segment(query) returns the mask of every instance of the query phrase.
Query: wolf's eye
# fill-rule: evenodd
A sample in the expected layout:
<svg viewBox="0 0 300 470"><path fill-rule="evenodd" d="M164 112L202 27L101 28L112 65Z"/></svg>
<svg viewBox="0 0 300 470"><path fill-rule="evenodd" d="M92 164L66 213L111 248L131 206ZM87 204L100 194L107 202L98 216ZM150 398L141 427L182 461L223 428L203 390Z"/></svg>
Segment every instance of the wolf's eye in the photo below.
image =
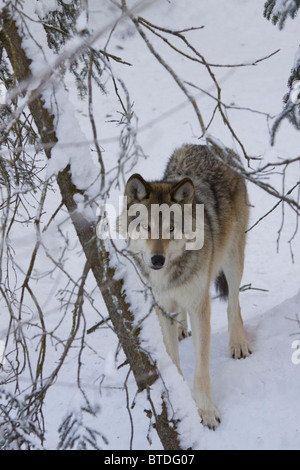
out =
<svg viewBox="0 0 300 470"><path fill-rule="evenodd" d="M172 232L174 231L174 226L172 226L174 225L170 226L169 231Z"/></svg>

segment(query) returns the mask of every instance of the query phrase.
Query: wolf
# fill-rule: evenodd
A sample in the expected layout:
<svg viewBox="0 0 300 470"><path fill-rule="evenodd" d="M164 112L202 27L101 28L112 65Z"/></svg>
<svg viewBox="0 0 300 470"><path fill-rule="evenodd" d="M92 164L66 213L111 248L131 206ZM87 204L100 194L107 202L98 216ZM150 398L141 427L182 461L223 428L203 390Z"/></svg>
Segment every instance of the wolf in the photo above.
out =
<svg viewBox="0 0 300 470"><path fill-rule="evenodd" d="M127 182L125 192L127 203L125 210L127 217L133 205L137 204L147 209L147 215L152 206L157 204L184 208L192 206L193 227L197 221L195 217L195 208L200 204L204 206L203 235L203 243L199 249L188 249L184 232L181 238L176 236L176 217L171 212L170 221L165 221L162 216L154 223L149 217L139 220L140 233L147 232L148 236L133 237L129 229L126 235L129 247L144 280L152 290L156 301L155 309L159 319L167 352L181 373L179 357L178 338L187 336L187 314L189 314L195 353L194 397L203 425L215 430L221 422L220 413L212 401L209 368L210 346L210 285L214 280L221 297L228 299L228 322L230 355L236 359L247 358L252 352L244 330L239 299L239 289L244 267L244 254L249 213L249 202L245 180L237 170L241 163L239 158L230 148L216 151L205 145L192 145L186 144L174 151L167 165L162 180L149 182L138 174L132 175ZM152 237L156 222L159 226L158 236ZM132 215L126 218L127 230L132 220ZM165 312L172 313L177 312L175 319ZM164 236L164 231L169 232L169 237Z"/></svg>

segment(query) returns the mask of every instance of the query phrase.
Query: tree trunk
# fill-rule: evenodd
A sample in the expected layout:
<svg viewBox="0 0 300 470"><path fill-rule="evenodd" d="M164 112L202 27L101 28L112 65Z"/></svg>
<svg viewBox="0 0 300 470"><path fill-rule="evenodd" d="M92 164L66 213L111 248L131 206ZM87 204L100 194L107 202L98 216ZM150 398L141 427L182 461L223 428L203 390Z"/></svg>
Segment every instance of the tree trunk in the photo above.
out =
<svg viewBox="0 0 300 470"><path fill-rule="evenodd" d="M150 357L140 345L139 334L139 329L134 327L134 319L122 288L122 281L114 280L114 271L109 265L109 254L105 249L104 244L96 236L96 227L87 220L81 212L76 211L77 206L74 200L74 195L79 192L72 182L68 166L56 177L63 201L68 211L88 262L104 300L116 333L126 356L135 378L139 391L147 390L148 397L155 419L155 427L164 448L170 450L176 450L181 449L176 423L168 418L167 403L168 397L162 396L163 405L160 414L156 414L150 395L151 386L159 379L160 374ZM19 34L18 28L6 9L3 9L0 13L3 28L0 32L0 46L4 47L11 63L16 78L19 83L31 76L30 67L31 60L27 56L22 46L22 40ZM51 159L51 147L55 146L57 139L54 127L54 117L50 115L40 94L30 102L29 107L43 144L47 144L45 151L47 158Z"/></svg>

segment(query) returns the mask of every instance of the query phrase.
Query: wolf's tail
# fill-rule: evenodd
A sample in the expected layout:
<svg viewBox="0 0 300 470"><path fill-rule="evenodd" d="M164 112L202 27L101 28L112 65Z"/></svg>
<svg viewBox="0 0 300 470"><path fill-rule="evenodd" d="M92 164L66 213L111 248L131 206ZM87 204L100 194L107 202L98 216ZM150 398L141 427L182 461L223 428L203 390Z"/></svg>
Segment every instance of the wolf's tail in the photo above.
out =
<svg viewBox="0 0 300 470"><path fill-rule="evenodd" d="M215 287L219 297L222 300L226 300L228 299L229 289L227 280L225 275L223 271L221 271L215 281Z"/></svg>

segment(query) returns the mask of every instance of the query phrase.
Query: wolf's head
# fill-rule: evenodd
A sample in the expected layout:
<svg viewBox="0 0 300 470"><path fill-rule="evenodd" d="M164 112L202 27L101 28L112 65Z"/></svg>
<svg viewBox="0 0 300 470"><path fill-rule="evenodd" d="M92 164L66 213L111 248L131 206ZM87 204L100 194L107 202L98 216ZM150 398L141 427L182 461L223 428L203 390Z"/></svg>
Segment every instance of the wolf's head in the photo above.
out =
<svg viewBox="0 0 300 470"><path fill-rule="evenodd" d="M192 233L195 228L195 215L194 186L192 180L187 177L176 183L166 182L147 182L138 174L134 174L129 179L126 186L125 194L126 206L119 220L119 230L123 235L125 231L131 251L150 269L157 270L165 268L171 261L182 255L186 247L187 240L192 238L187 233L189 228Z"/></svg>

